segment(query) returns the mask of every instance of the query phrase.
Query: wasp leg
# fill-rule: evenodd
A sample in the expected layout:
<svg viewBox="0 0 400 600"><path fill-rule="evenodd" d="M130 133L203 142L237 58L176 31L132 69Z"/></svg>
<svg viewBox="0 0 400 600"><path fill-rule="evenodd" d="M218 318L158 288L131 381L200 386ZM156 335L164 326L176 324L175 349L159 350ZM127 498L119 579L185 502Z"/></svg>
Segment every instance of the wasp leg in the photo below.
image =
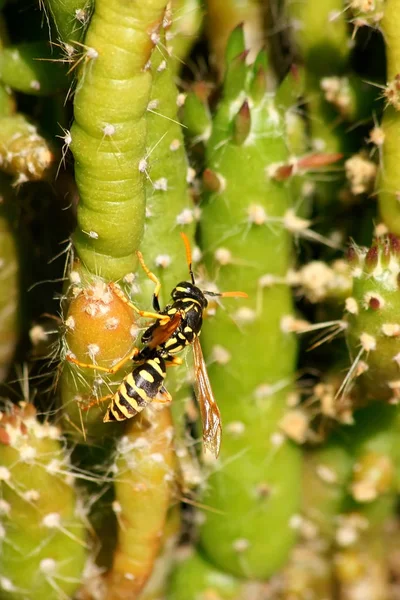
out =
<svg viewBox="0 0 400 600"><path fill-rule="evenodd" d="M153 306L156 311L160 312L160 307L158 298L161 288L161 283L154 273L152 273L145 263L141 252L137 250L137 255L140 263L142 267L149 279L155 283L155 289L153 295Z"/></svg>
<svg viewBox="0 0 400 600"><path fill-rule="evenodd" d="M80 361L70 355L66 354L66 360L69 362L77 365L84 368L90 368L111 374L116 373L124 364L130 360L134 360L135 357L140 353L139 349L135 347L130 353L113 366L108 368L93 364Z"/></svg>
<svg viewBox="0 0 400 600"><path fill-rule="evenodd" d="M114 394L109 394L107 395L102 397L98 399L93 399L93 400L89 402L84 404L84 406L81 406L81 410L86 411L90 409L92 407L98 405L103 402L109 400L113 398Z"/></svg>
<svg viewBox="0 0 400 600"><path fill-rule="evenodd" d="M143 311L137 307L130 301L122 290L122 289L113 283L110 283L109 286L113 293L119 297L123 302L143 318L148 318L160 320L161 324L166 324L171 318L155 312ZM158 310L159 307L155 309Z"/></svg>
<svg viewBox="0 0 400 600"><path fill-rule="evenodd" d="M166 390L167 389L163 386L155 397L153 401L154 402L158 404L167 404L171 403L172 399L170 393Z"/></svg>
<svg viewBox="0 0 400 600"><path fill-rule="evenodd" d="M168 356L166 359L166 365L169 366L179 366L183 364L183 359L179 357L173 356Z"/></svg>

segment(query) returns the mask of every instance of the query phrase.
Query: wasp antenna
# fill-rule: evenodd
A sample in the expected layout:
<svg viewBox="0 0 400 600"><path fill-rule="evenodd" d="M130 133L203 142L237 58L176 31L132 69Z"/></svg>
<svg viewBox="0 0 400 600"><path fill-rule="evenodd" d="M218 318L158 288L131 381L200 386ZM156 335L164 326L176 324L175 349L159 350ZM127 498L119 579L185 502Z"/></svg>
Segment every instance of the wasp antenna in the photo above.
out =
<svg viewBox="0 0 400 600"><path fill-rule="evenodd" d="M186 258L189 269L189 271L193 285L195 285L195 281L194 274L192 268L192 256L191 251L190 242L187 236L184 232L180 232L180 234L183 240L185 247L186 254Z"/></svg>
<svg viewBox="0 0 400 600"><path fill-rule="evenodd" d="M219 297L238 297L247 298L248 294L244 292L238 291L231 291L219 293L217 292L207 291L203 291L203 294L208 296Z"/></svg>
<svg viewBox="0 0 400 600"><path fill-rule="evenodd" d="M240 291L227 291L229 292L224 292L219 295L222 297L235 297L248 298L248 294L244 292Z"/></svg>

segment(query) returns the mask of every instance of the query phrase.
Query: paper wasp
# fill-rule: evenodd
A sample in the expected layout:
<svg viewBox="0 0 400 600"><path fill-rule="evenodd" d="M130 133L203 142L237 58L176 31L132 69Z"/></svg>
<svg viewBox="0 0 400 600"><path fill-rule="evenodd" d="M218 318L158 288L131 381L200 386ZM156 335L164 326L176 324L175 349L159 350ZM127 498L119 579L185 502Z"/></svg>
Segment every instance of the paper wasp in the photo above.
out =
<svg viewBox="0 0 400 600"><path fill-rule="evenodd" d="M167 366L182 364L183 360L175 355L191 344L194 352L195 386L202 419L204 446L217 457L219 453L222 429L219 409L213 395L203 356L199 338L201 332L204 310L208 304L206 296L231 297L248 297L244 292L231 292L219 293L201 290L196 286L192 266L190 243L186 235L181 233L184 242L191 281L180 282L171 292L172 301L162 311L159 303L160 281L147 267L140 252L137 253L141 265L147 275L155 284L152 304L155 312L142 311L132 304L119 287L110 283L111 290L142 317L155 319L154 323L144 331L141 340L143 345L141 349L135 347L129 354L110 368L84 363L67 354L67 360L78 365L114 374L129 360L139 364L123 379L116 392L89 403L86 409L100 402L111 399L103 422L122 421L133 417L153 401L163 403L171 401L171 397L164 386Z"/></svg>

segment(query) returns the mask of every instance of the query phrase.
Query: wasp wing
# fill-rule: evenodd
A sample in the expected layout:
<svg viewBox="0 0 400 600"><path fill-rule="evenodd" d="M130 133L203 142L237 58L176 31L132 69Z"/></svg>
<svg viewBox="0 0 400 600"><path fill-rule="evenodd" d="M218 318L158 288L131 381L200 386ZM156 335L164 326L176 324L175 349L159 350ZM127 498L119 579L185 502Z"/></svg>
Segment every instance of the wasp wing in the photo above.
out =
<svg viewBox="0 0 400 600"><path fill-rule="evenodd" d="M199 339L196 337L193 343L196 393L200 408L202 420L203 434L203 440L205 447L217 457L219 456L222 430L220 412L213 394L204 359Z"/></svg>
<svg viewBox="0 0 400 600"><path fill-rule="evenodd" d="M180 312L176 312L166 324L162 325L155 325L148 340L146 338L146 346L152 349L156 348L165 342L173 335L180 325L182 320L182 315Z"/></svg>

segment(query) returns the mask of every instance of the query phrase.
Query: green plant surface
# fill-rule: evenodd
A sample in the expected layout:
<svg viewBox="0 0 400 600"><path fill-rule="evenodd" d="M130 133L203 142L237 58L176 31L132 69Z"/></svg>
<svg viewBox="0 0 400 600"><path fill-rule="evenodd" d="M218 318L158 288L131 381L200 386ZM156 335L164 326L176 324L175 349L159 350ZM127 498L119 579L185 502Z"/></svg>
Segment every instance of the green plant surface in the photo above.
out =
<svg viewBox="0 0 400 600"><path fill-rule="evenodd" d="M189 550L188 555L184 556L178 561L169 585L168 594L168 600L185 600L188 598L195 600L206 600L211 597L217 600L237 600L245 597L242 595L243 589L243 583L231 575L222 572L209 564L201 554Z"/></svg>
<svg viewBox="0 0 400 600"><path fill-rule="evenodd" d="M0 189L3 201L0 206L0 322L0 381L4 381L11 366L18 339L20 328L19 299L20 293L20 272L19 260L14 223L15 219L11 205L13 200L7 178L3 176L0 180Z"/></svg>
<svg viewBox="0 0 400 600"><path fill-rule="evenodd" d="M55 27L58 40L66 44L70 44L74 42L81 42L85 32L85 28L89 21L93 10L94 0L43 0L43 11L49 11Z"/></svg>
<svg viewBox="0 0 400 600"><path fill-rule="evenodd" d="M232 50L240 52L230 61L224 84L224 94L213 121L213 130L207 146L207 167L220 182L220 189L209 194L202 204L201 241L209 278L219 290L241 290L248 294L248 299L224 300L225 310L218 310L215 318L206 319L202 339L214 393L221 410L224 433L221 454L217 468L209 476L204 501L215 510L204 513L204 522L200 528L200 546L209 560L223 570L240 577L268 578L285 562L297 535L290 525L290 517L299 510L300 497L293 490L299 489L301 472L300 451L280 430L294 371L296 356L296 341L285 323L292 320L293 310L290 290L285 284L262 287L262 278L265 274L283 278L291 263L291 237L283 222L291 206L289 187L273 179L274 166L288 159L284 122L274 103L273 95L266 92L265 60L262 55L253 67L247 68L237 29L227 50L228 58Z"/></svg>
<svg viewBox="0 0 400 600"><path fill-rule="evenodd" d="M138 417L129 421L126 433L120 440L117 446L114 462L115 468L115 499L113 507L117 517L118 529L118 539L112 566L107 576L108 591L107 598L112 599L134 597L141 591L150 575L162 542L162 533L165 525L174 485L176 467L173 446L173 428L169 409L161 409L156 419L153 411L149 407L144 417Z"/></svg>
<svg viewBox="0 0 400 600"><path fill-rule="evenodd" d="M177 73L185 65L191 49L199 36L202 29L205 11L204 12L203 0L172 0L171 5L171 26L167 33L166 42L166 46L171 58L171 61Z"/></svg>
<svg viewBox="0 0 400 600"><path fill-rule="evenodd" d="M3 84L15 90L26 94L39 95L52 95L66 87L66 69L48 42L23 43L18 45L8 46L1 51L0 56L0 78Z"/></svg>
<svg viewBox="0 0 400 600"><path fill-rule="evenodd" d="M388 0L382 7L384 13L380 24L386 45L387 75L386 79L387 83L384 93L386 104L381 126L383 136L382 161L378 185L379 193L379 207L382 218L389 230L395 234L400 235L400 212L398 198L398 192L400 184L398 169L399 151L398 141L400 134L400 120L399 111L400 107L398 85L400 66L400 48L398 36L399 16L399 10L400 6L398 0Z"/></svg>
<svg viewBox="0 0 400 600"><path fill-rule="evenodd" d="M36 126L31 123L21 114L16 114L0 118L0 146L1 168L5 173L15 176L15 184L18 185L27 181L35 181L43 179L48 176L54 161L54 154L48 143L39 133Z"/></svg>
<svg viewBox="0 0 400 600"><path fill-rule="evenodd" d="M249 57L249 61L253 61L258 52L264 46L264 40L262 2L258 0L206 0L206 29L208 38L210 45L210 59L222 79L226 67L225 56L225 52L228 40L232 32L238 25L243 24L246 40L246 46L250 53Z"/></svg>
<svg viewBox="0 0 400 600"><path fill-rule="evenodd" d="M74 477L61 438L60 429L48 423L38 423L33 405L25 404L7 414L2 412L0 435L2 542L2 559L0 569L1 598L15 600L47 598L57 600L61 597L71 597L79 587L88 549L86 538L83 507L79 503L74 486Z"/></svg>
<svg viewBox="0 0 400 600"><path fill-rule="evenodd" d="M397 333L399 317L398 282L400 247L399 240L392 235L376 239L370 249L354 247L350 249L349 260L353 275L353 288L350 297L346 300L347 320L346 338L353 367L348 375L350 385L356 377L357 388L363 391L364 400L389 400L398 396L398 368L397 357L400 351Z"/></svg>
<svg viewBox="0 0 400 600"><path fill-rule="evenodd" d="M303 2L293 2L289 0L286 4L286 10L299 60L304 66L304 97L306 101L311 150L319 152L336 153L349 152L348 139L335 109L324 98L321 87L325 77L344 74L348 68L350 48L346 17L343 8L342 0L329 0L317 4L311 0ZM327 184L318 175L313 178L315 200L322 205L336 201L339 188L343 185L341 173L331 175Z"/></svg>
<svg viewBox="0 0 400 600"><path fill-rule="evenodd" d="M74 123L71 130L71 147L75 160L75 174L80 196L78 211L78 227L73 237L78 256L89 271L115 281L136 269L136 255L143 233L145 214L145 174L148 163L146 113L150 97L152 80L149 59L159 40L158 30L164 15L166 0L151 0L144 5L128 4L122 0L101 0L96 3L96 8L86 35L78 82L74 100Z"/></svg>

